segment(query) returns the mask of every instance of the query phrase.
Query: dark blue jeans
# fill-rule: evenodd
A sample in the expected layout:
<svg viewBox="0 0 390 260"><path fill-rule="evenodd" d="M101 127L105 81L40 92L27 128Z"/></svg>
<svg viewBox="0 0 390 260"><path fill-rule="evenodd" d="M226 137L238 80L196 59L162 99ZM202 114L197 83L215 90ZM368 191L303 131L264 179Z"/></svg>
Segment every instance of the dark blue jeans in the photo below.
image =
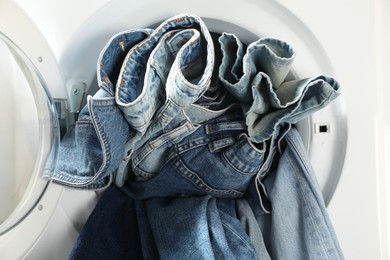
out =
<svg viewBox="0 0 390 260"><path fill-rule="evenodd" d="M69 256L69 259L92 259L96 260L117 259L142 259L140 236L135 208L135 201L128 197L115 187L112 186L106 189L82 230Z"/></svg>

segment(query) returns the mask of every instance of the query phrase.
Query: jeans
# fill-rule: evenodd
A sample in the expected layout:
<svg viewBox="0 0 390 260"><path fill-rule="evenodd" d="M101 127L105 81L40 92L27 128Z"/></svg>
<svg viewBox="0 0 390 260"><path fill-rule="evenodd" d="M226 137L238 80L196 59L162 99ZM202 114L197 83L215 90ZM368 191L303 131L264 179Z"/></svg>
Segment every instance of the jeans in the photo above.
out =
<svg viewBox="0 0 390 260"><path fill-rule="evenodd" d="M192 15L179 15L165 21L146 39L130 50L126 58L117 82L117 101L119 108L123 111L128 122L136 131L126 145L126 156L122 162L116 174L115 182L118 186L122 186L127 177L130 157L133 150L140 146L152 136L161 131L177 116L182 113L184 109L194 103L207 89L210 84L214 63L214 50L211 36L204 23L199 17Z"/></svg>
<svg viewBox="0 0 390 260"><path fill-rule="evenodd" d="M309 161L300 136L296 129L291 128L279 142L277 155L272 160L278 162L275 166L271 167L269 173L261 179L265 192L259 195L263 198L259 201L258 191L252 182L249 189L248 200L261 229L266 246L272 259L344 259L341 249L331 223L317 182Z"/></svg>
<svg viewBox="0 0 390 260"><path fill-rule="evenodd" d="M135 145L141 146L150 137L159 133L176 117L183 114L185 109L196 101L209 88L214 64L214 51L211 37L203 22L199 17L191 15L179 15L164 22L154 31L149 29L125 31L112 37L99 56L98 82L100 89L93 97L88 97L87 104L82 110L74 127L68 131L61 143L58 159L54 168L50 167L45 170L43 177L58 183L75 188L92 189L100 189L109 185L112 181L115 173L115 182L120 187L127 178L129 161ZM198 114L203 112L203 108L195 105L190 114ZM164 63L158 62L162 57L168 58ZM211 116L216 117L225 111L221 111ZM143 86L144 79L149 85ZM158 42L158 38L162 38L163 42ZM175 29L190 28L180 31ZM146 72L141 72L146 66ZM145 74L145 78L139 76Z"/></svg>
<svg viewBox="0 0 390 260"><path fill-rule="evenodd" d="M165 198L154 198L138 202L144 204L145 213L144 217L140 219L140 229L145 230L149 230L149 232L141 232L141 241L145 241L142 245L143 258L148 259L259 259L251 242L237 218L235 200L216 198L206 195L207 196L189 197Z"/></svg>
<svg viewBox="0 0 390 260"><path fill-rule="evenodd" d="M179 128L180 137L191 134L199 125L241 106L250 140L260 145L272 139L273 133L284 123L294 123L325 106L340 94L340 87L335 80L323 76L281 83L289 70L294 56L294 51L285 43L275 39L265 38L250 44L246 50L236 37L225 33L216 42L211 36L201 19L193 15L180 15L164 21L156 30L130 30L114 36L103 50L99 58L98 82L101 89L92 97L88 97L87 105L83 108L75 125L62 140L56 167L46 169L43 177L74 188L101 189L110 184L114 178L116 186L122 186L127 178L130 168L134 167L133 154L153 140L165 136ZM213 47L218 41L221 45L219 70L214 70L218 53Z"/></svg>
<svg viewBox="0 0 390 260"><path fill-rule="evenodd" d="M250 240L252 243L258 257L258 259L266 260L267 259L271 259L265 244L262 233L255 216L252 209L248 203L246 198L236 199L236 204L237 218L240 222L245 231L248 235Z"/></svg>
<svg viewBox="0 0 390 260"><path fill-rule="evenodd" d="M88 259L100 260L111 259L142 259L142 255L140 233L137 217L136 206L136 202L124 194L115 187L111 186L105 190L81 231L68 257L69 260Z"/></svg>
<svg viewBox="0 0 390 260"><path fill-rule="evenodd" d="M219 76L221 81L232 95L239 100L246 118L246 123L248 127L248 134L253 141L259 143L270 139L273 133L280 124L287 123L294 124L318 110L326 106L340 94L340 86L336 80L323 76L284 82L286 77L291 68L296 52L286 43L276 39L264 38L250 44L245 51L244 46L235 35L224 33L219 40L223 56L222 63L219 69Z"/></svg>
<svg viewBox="0 0 390 260"><path fill-rule="evenodd" d="M252 103L251 85L256 75L261 72L268 76L272 84L273 88L277 89L285 79L291 68L295 55L295 51L286 43L276 39L268 38L262 38L255 42L251 43L245 51L244 46L235 35L227 33L223 33L219 40L223 56L222 64L219 69L220 78L230 92L242 103Z"/></svg>
<svg viewBox="0 0 390 260"><path fill-rule="evenodd" d="M250 182L262 166L265 150L265 146L256 147L247 136L245 132L246 127L244 122L235 120L243 117L239 111L230 115L224 115L198 128L190 135L177 139L169 138L169 142L148 153L148 149L160 140L154 140L137 154L133 160L135 163L134 174L122 188L131 197L137 199L145 199L157 197L186 197L208 195L219 198L235 198L243 196Z"/></svg>
<svg viewBox="0 0 390 260"><path fill-rule="evenodd" d="M49 179L59 184L75 188L92 189L97 190L108 186L112 181L112 173L115 171L122 160L125 150L124 144L130 137L130 128L125 119L123 114L116 104L114 93L114 85L116 81L117 73L117 68L121 66L124 58L129 49L149 36L151 30L129 30L113 36L104 48L99 57L98 64L97 78L100 89L93 97L89 96L87 100L87 104L81 111L76 124L69 129L61 142L58 158L52 158L57 161L54 163L47 163L46 166L54 165L55 167L46 167L43 174L43 178Z"/></svg>
<svg viewBox="0 0 390 260"><path fill-rule="evenodd" d="M76 123L61 142L59 159L54 169L47 169L43 176L61 184L76 188L99 189L106 187L113 181L122 191L109 187L76 243L70 257L109 257L104 250L109 244L114 250L113 257L140 257L150 259L233 259L237 257L244 259L342 259L342 255L299 136L292 125L325 106L340 94L340 86L334 79L324 76L286 81L296 52L286 43L272 38L263 38L245 47L233 34L224 33L217 41L208 31L202 20L195 15L185 14L168 19L155 29L133 30L120 33L112 38L99 56L97 77L100 90L92 97L88 97L87 104L82 110ZM106 245L101 241L91 243L99 234L117 237ZM134 241L134 252L127 252L124 243ZM111 229L98 228L108 223ZM89 247L97 249L88 253ZM119 207L127 207L121 213ZM220 45L219 51L213 45Z"/></svg>

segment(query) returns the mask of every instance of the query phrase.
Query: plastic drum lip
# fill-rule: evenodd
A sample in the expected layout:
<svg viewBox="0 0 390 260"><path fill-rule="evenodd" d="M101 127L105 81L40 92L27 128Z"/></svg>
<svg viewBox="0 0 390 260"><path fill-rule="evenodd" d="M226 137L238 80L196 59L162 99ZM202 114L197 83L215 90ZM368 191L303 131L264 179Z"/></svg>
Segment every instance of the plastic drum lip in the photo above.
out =
<svg viewBox="0 0 390 260"><path fill-rule="evenodd" d="M56 75L56 68L50 65L55 64L55 59L43 37L40 32L24 13L11 1L1 1L0 8L4 12L0 19L0 31L3 33L1 39L6 45L11 46L12 52L19 66L23 66L32 81L37 83L37 88L32 90L38 110L43 106L46 110L42 112L39 132L39 137L42 142L35 166L35 173L31 178L23 197L17 207L0 226L0 259L19 259L27 253L38 239L48 223L55 209L63 188L54 186L41 178L39 173L45 163L46 156L49 152L51 148L51 144L57 142L56 120L55 111L51 101L50 95L38 70L31 60L31 57L42 57L40 61L36 59L38 63L42 62L39 71L43 68L50 69L43 74L51 73ZM58 86L62 85L60 81L55 81ZM49 84L53 84L52 79ZM21 49L15 46L23 47ZM54 76L50 78L55 80Z"/></svg>
<svg viewBox="0 0 390 260"><path fill-rule="evenodd" d="M6 220L0 224L0 235L4 234L16 226L29 214L38 203L43 194L47 188L48 183L40 179L40 173L43 169L47 156L51 151L55 157L59 146L58 127L56 112L51 98L44 81L35 67L19 47L12 42L9 38L0 32L0 39L9 50L10 54L21 71L31 89L32 95L37 111L38 136L39 140L36 161L28 184L23 196L16 207Z"/></svg>

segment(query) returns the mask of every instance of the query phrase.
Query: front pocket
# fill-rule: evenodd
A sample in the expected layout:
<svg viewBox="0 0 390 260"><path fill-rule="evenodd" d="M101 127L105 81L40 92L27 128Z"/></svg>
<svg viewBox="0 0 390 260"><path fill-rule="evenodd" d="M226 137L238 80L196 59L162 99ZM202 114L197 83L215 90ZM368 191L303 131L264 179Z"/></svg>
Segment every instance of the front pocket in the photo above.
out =
<svg viewBox="0 0 390 260"><path fill-rule="evenodd" d="M238 142L231 146L225 149L222 153L222 158L236 171L241 174L246 175L253 175L257 173L260 169L264 161L265 142L260 149L254 145L246 134L242 134Z"/></svg>
<svg viewBox="0 0 390 260"><path fill-rule="evenodd" d="M246 137L242 137L235 143L222 151L216 152L210 152L207 144L199 147L182 152L173 160L168 164L173 164L176 171L185 178L191 181L196 188L203 190L207 193L211 193L217 196L221 191L232 190L242 193L246 191L249 184L262 165L264 152L252 146ZM206 185L209 188L205 189Z"/></svg>

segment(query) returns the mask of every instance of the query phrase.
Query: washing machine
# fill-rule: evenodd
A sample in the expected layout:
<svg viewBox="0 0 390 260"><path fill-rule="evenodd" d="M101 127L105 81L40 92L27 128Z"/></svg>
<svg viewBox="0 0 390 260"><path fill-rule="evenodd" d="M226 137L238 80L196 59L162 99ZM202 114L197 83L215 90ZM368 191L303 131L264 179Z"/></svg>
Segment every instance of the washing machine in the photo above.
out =
<svg viewBox="0 0 390 260"><path fill-rule="evenodd" d="M180 13L193 13L202 17L211 32L221 33L227 31L235 34L244 42L249 43L263 36L278 38L289 43L298 53L289 77L304 78L322 74L336 78L342 86L342 96L329 106L297 124L317 177L326 204L346 259L389 259L389 228L387 219L389 206L389 166L390 130L389 107L385 98L390 92L385 86L390 54L385 47L390 41L386 34L390 24L389 16L390 4L384 0L347 1L343 0L314 1L304 0L226 0L200 1L174 0L165 1L149 0L96 0L92 1L62 0L51 1L47 0L0 0L0 90L0 148L0 259L65 259L85 222L99 198L99 192L74 190L62 187L41 178L42 169L50 156L56 156L61 137L76 118L86 96L91 95L97 90L96 63L100 51L112 35L131 28L153 27L167 18Z"/></svg>

